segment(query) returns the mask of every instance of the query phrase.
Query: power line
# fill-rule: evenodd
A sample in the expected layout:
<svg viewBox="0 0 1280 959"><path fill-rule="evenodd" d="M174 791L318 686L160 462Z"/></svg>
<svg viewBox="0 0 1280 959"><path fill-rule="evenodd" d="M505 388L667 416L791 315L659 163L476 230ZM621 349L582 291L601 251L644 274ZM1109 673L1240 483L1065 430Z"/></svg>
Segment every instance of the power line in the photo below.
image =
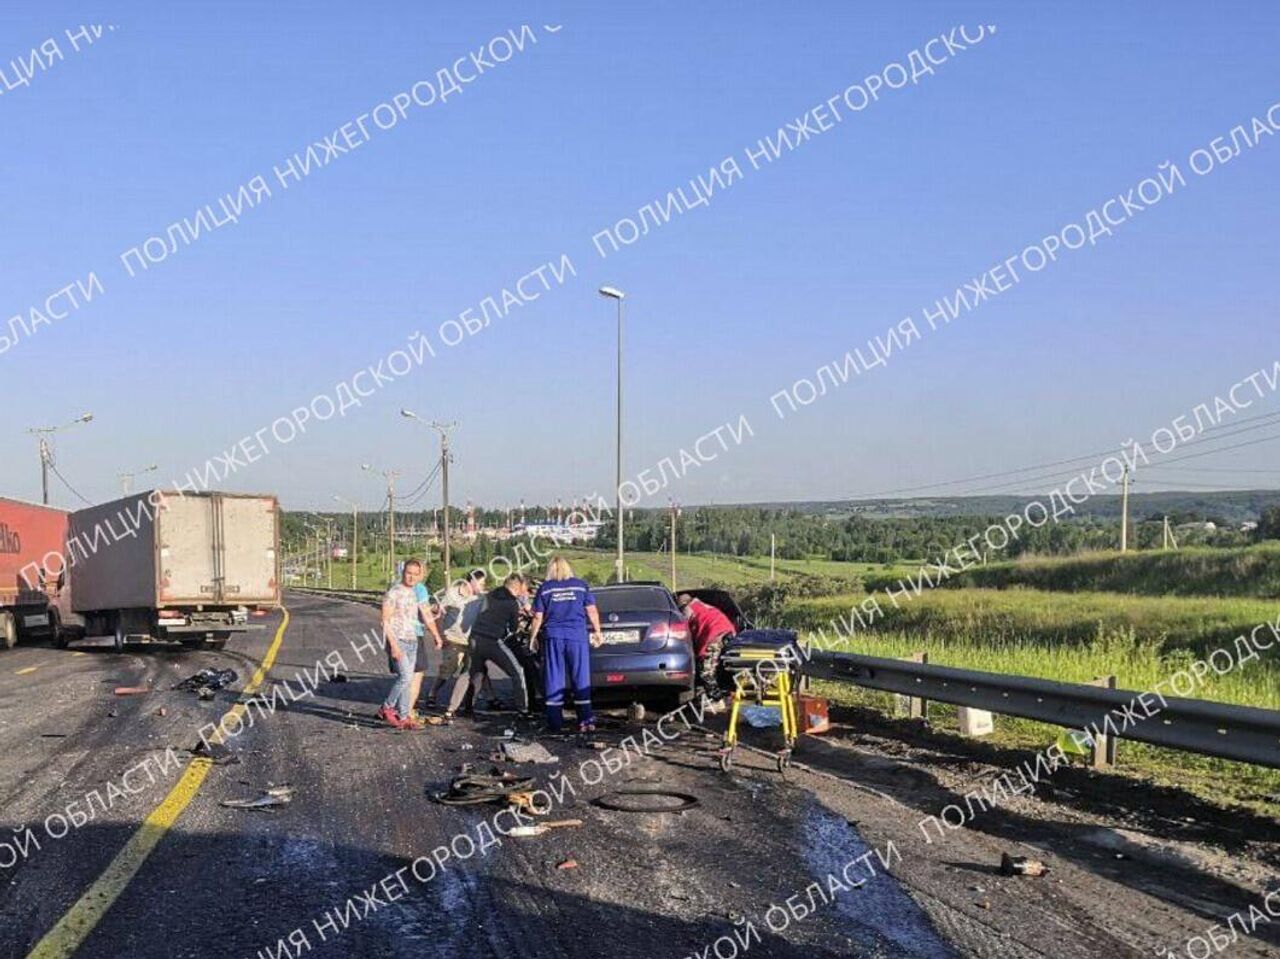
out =
<svg viewBox="0 0 1280 959"><path fill-rule="evenodd" d="M1041 470L1050 467L1066 465L1098 459L1116 453L1114 448L1089 454L1008 470L951 480L859 495L858 499L874 499L894 497L923 490L936 490L942 487L963 485L967 483ZM1221 440L1274 425L1273 421L1280 417L1280 413L1269 413L1247 418L1206 432L1182 445L1192 446ZM1007 491L1023 484L1058 478L1066 475L1062 470L1040 473L1035 476L1022 478L983 489L954 491L950 495L981 495L985 492ZM1226 451L1254 444L1244 443L1174 458L1165 462L1172 463L1197 456ZM1262 438L1254 442L1268 442L1278 437Z"/></svg>
<svg viewBox="0 0 1280 959"><path fill-rule="evenodd" d="M63 484L69 490L83 502L90 506L94 505L89 499L84 496L69 483L56 467L51 459L48 464L49 468L54 474Z"/></svg>

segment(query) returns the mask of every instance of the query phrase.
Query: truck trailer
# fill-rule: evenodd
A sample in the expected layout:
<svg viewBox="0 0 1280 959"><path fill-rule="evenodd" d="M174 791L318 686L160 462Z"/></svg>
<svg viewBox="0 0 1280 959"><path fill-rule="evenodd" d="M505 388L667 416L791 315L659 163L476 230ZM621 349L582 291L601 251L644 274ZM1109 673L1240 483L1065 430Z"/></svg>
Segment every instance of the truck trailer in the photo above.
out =
<svg viewBox="0 0 1280 959"><path fill-rule="evenodd" d="M66 600L65 549L69 514L65 511L14 499L0 498L0 648L12 648L20 638L57 638L63 618L58 606Z"/></svg>
<svg viewBox="0 0 1280 959"><path fill-rule="evenodd" d="M134 529L134 534L113 533L112 542L76 560L70 569L71 607L84 619L86 635L112 635L118 652L131 640L173 640L222 648L233 634L248 630L251 610L277 607L281 601L279 567L279 504L275 496L210 492L191 494L156 490L71 513L68 535L71 542L101 542L103 529Z"/></svg>

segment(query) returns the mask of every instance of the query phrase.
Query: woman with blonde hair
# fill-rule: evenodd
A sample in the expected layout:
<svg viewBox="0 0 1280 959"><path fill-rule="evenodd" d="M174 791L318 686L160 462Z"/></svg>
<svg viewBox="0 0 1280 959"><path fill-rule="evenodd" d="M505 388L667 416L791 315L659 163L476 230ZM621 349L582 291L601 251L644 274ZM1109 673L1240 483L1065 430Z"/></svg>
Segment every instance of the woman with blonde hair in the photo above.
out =
<svg viewBox="0 0 1280 959"><path fill-rule="evenodd" d="M538 653L540 633L545 635L543 669L547 724L552 733L562 730L566 688L571 690L581 733L595 731L591 701L590 648L601 646L603 639L595 598L588 584L575 576L571 564L563 556L554 556L548 566L545 580L538 590L533 602L534 617L531 628L530 651ZM592 632L588 642L588 621Z"/></svg>

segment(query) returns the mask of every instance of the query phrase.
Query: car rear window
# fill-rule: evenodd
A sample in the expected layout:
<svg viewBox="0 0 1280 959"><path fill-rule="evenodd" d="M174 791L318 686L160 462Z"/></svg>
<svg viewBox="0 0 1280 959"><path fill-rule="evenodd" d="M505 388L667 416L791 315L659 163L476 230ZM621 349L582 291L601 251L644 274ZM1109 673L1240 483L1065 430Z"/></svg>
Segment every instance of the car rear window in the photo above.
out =
<svg viewBox="0 0 1280 959"><path fill-rule="evenodd" d="M611 588L595 590L599 612L606 614L616 612L671 611L675 608L671 598L666 590L657 588Z"/></svg>

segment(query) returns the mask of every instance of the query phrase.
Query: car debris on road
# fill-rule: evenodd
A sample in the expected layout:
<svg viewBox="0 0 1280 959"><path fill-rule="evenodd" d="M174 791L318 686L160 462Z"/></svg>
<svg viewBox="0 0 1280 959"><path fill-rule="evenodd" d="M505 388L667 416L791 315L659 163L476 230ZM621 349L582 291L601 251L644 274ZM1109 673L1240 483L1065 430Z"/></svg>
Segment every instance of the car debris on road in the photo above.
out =
<svg viewBox="0 0 1280 959"><path fill-rule="evenodd" d="M1018 875L1034 877L1044 876L1049 870L1043 862L1023 856L1012 856L1007 853L1003 853L999 870L1000 874L1006 876L1013 876Z"/></svg>
<svg viewBox="0 0 1280 959"><path fill-rule="evenodd" d="M268 809L288 804L292 802L294 790L292 786L283 785L263 790L261 795L252 799L236 799L222 800L220 804L225 807L251 810Z"/></svg>
<svg viewBox="0 0 1280 959"><path fill-rule="evenodd" d="M519 838L527 838L540 836L554 829L579 827L583 825L583 821L579 819L570 819L568 820L554 821L530 825L522 825L511 828L508 832L508 836Z"/></svg>
<svg viewBox="0 0 1280 959"><path fill-rule="evenodd" d="M211 668L205 668L171 687L174 690L194 691L201 695L206 690L211 692L230 685L238 680L238 675L234 670L228 669L219 670Z"/></svg>

